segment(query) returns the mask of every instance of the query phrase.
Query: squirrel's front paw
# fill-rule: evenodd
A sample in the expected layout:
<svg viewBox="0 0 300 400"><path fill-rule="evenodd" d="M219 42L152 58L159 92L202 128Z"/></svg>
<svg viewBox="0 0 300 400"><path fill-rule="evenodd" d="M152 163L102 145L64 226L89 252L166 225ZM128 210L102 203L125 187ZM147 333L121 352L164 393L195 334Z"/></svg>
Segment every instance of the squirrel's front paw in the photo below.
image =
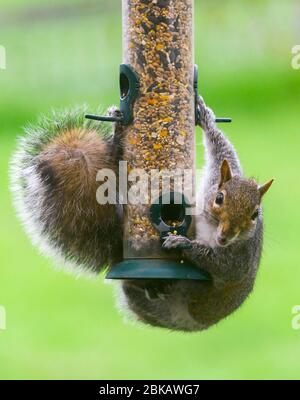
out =
<svg viewBox="0 0 300 400"><path fill-rule="evenodd" d="M206 105L203 98L199 95L197 98L197 106L200 113L200 125L203 129L207 131L211 129L214 125L215 127L215 122L216 118L214 112L208 107Z"/></svg>
<svg viewBox="0 0 300 400"><path fill-rule="evenodd" d="M187 238L183 236L179 236L171 234L169 234L169 236L165 238L163 245L162 244L163 249L168 250L175 249L184 250L192 248L192 244L190 240Z"/></svg>

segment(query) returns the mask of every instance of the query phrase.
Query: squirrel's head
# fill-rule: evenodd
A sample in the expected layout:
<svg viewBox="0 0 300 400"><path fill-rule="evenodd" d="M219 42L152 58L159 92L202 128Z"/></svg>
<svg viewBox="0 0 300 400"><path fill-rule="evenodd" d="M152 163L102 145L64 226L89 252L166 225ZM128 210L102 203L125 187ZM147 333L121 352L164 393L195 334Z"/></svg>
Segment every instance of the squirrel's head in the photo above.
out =
<svg viewBox="0 0 300 400"><path fill-rule="evenodd" d="M256 225L261 213L261 202L263 197L272 185L273 179L261 186L251 179L246 179L239 176L233 176L228 160L224 160L220 170L220 181L217 189L210 201L210 213L215 220L218 221L218 225L216 241L219 246L227 246L231 244L236 240L241 240L251 238L255 231Z"/></svg>

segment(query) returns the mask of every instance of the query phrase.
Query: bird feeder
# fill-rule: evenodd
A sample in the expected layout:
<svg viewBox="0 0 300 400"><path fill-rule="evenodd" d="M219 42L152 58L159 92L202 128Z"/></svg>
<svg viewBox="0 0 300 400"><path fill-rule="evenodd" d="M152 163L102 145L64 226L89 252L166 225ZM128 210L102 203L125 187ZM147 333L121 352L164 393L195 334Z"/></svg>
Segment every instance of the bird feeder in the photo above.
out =
<svg viewBox="0 0 300 400"><path fill-rule="evenodd" d="M124 149L123 160L126 164L129 180L128 187L129 193L133 185L130 176L138 171L145 185L137 203L127 198L128 193L123 193L123 199L126 197L124 231L124 261L112 267L107 276L108 279L176 279L207 280L207 276L199 269L184 259L180 252L174 251L167 252L162 249L163 238L169 234L186 236L192 239L195 237L195 219L193 215L195 186L195 127L199 119L196 106L197 92L197 69L194 64L194 55L193 0L123 0L123 63L120 68L120 109L122 117L116 119L109 117L86 116L98 120L116 121L123 126ZM163 181L168 181L168 190L164 189Z"/></svg>

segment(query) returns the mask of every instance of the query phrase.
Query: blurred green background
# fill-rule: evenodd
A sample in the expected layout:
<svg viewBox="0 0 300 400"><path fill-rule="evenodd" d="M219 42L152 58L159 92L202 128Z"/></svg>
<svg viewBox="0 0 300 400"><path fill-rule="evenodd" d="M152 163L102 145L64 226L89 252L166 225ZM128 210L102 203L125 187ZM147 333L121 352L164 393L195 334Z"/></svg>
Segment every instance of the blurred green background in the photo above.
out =
<svg viewBox="0 0 300 400"><path fill-rule="evenodd" d="M0 332L0 379L63 379L105 379L179 378L194 379L261 379L300 378L300 332L291 328L292 307L300 303L299 233L300 219L298 200L300 196L299 174L300 72L291 68L291 48L300 42L300 6L297 0L274 1L256 0L196 0L196 61L199 65L201 93L219 116L231 116L235 120L232 125L223 127L237 148L246 173L262 181L275 177L277 182L265 199L266 230L264 254L255 290L242 309L209 331L195 334L181 334L125 323L115 306L113 285L104 284L102 276L97 279L75 278L52 268L52 262L39 255L23 232L12 207L8 181L8 163L23 126L36 120L37 116L52 109L88 102L92 108L100 103L105 107L118 101L118 67L121 61L121 1L90 1L0 0L0 44L7 48L7 69L0 73L0 302L7 310L7 329ZM199 146L198 165L202 165L202 150Z"/></svg>

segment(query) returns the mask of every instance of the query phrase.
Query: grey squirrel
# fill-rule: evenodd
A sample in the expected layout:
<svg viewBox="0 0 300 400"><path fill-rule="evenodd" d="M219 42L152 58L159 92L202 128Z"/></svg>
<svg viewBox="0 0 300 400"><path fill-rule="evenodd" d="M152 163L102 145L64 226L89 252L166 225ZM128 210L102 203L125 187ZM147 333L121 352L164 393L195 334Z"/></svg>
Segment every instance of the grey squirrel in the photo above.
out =
<svg viewBox="0 0 300 400"><path fill-rule="evenodd" d="M121 281L121 304L139 320L148 324L174 330L197 331L205 329L221 320L240 306L252 290L261 256L263 233L261 202L263 196L271 186L273 180L262 186L243 177L238 157L232 145L216 127L214 114L200 97L199 102L206 154L206 163L199 198L200 213L197 219L197 238L191 241L183 236L170 235L163 244L164 250L180 249L185 257L211 275L211 282L187 281ZM88 271L96 273L122 259L122 213L117 205L99 205L96 200L97 183L96 179L97 171L103 168L111 168L117 172L119 162L122 158L122 129L117 122L113 134L106 132L103 125L83 120L84 110L78 110L60 115L54 115L52 119L42 120L38 126L27 130L27 135L20 140L19 148L12 162L12 184L20 217L36 245L48 253L58 256L77 271ZM110 114L118 114L118 110L112 107Z"/></svg>
<svg viewBox="0 0 300 400"><path fill-rule="evenodd" d="M122 284L124 306L140 320L145 323L174 330L193 331L205 330L238 309L252 291L261 257L263 240L263 220L261 200L272 184L273 180L260 187L253 179L244 178L237 154L233 146L216 126L214 114L205 104L201 97L198 104L201 114L201 124L204 134L204 145L206 152L206 162L201 183L198 202L197 232L195 241L185 237L170 234L162 245L166 250L181 249L184 257L192 262L211 276L211 281L127 281Z"/></svg>

